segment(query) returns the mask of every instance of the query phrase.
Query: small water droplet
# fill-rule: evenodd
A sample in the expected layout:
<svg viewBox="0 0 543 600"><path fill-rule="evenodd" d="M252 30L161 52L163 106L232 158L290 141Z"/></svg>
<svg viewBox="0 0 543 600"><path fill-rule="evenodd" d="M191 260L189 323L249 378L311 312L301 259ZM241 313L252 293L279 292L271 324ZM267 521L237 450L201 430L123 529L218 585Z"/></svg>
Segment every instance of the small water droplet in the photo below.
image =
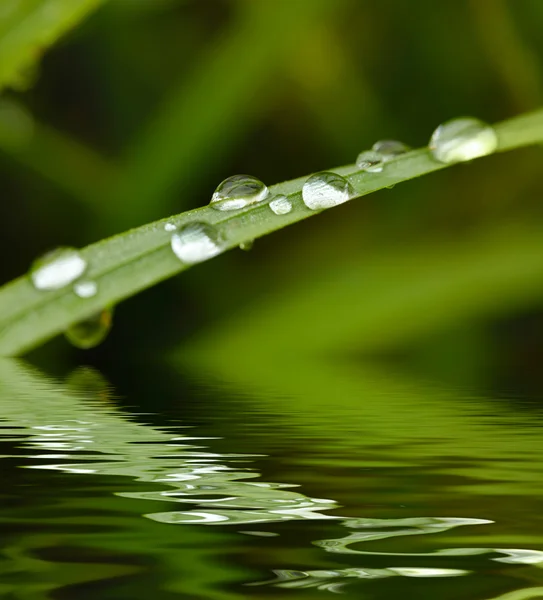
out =
<svg viewBox="0 0 543 600"><path fill-rule="evenodd" d="M87 262L75 248L66 247L62 247L46 254L36 260L31 267L30 272L30 277L35 288L39 290L47 291L60 289L70 284L83 275L87 267Z"/></svg>
<svg viewBox="0 0 543 600"><path fill-rule="evenodd" d="M377 173L383 171L383 165L384 161L383 156L379 153L371 150L361 152L356 159L356 166L360 169L369 172L373 172Z"/></svg>
<svg viewBox="0 0 543 600"><path fill-rule="evenodd" d="M239 246L240 249L244 251L249 251L253 248L254 244L254 240L249 240L245 242L242 242Z"/></svg>
<svg viewBox="0 0 543 600"><path fill-rule="evenodd" d="M256 178L248 175L234 175L224 180L216 189L211 199L210 206L221 211L237 210L262 201L268 196L268 189L265 184Z"/></svg>
<svg viewBox="0 0 543 600"><path fill-rule="evenodd" d="M221 253L223 249L223 245L217 230L212 226L206 223L200 222L194 222L181 227L177 232L172 235L171 242L171 246L174 253L181 261L187 264L193 264L201 262L213 257Z"/></svg>
<svg viewBox="0 0 543 600"><path fill-rule="evenodd" d="M82 281L74 284L74 290L75 294L81 298L89 298L94 296L97 294L98 288L97 283L93 281Z"/></svg>
<svg viewBox="0 0 543 600"><path fill-rule="evenodd" d="M409 146L398 140L378 140L373 146L371 150L381 155L382 159L387 162L401 155L406 153L410 150Z"/></svg>
<svg viewBox="0 0 543 600"><path fill-rule="evenodd" d="M336 206L349 200L355 195L352 186L343 176L330 172L321 172L313 175L307 179L302 188L302 195L303 201L307 207L313 210L320 210Z"/></svg>
<svg viewBox="0 0 543 600"><path fill-rule="evenodd" d="M432 155L437 161L448 164L467 161L493 153L497 149L498 142L497 135L493 127L475 118L463 117L448 121L442 124L434 131L429 144L429 148Z"/></svg>
<svg viewBox="0 0 543 600"><path fill-rule="evenodd" d="M66 339L74 346L81 349L87 349L92 348L98 345L107 337L112 325L112 318L113 312L111 308L107 308L82 321L71 326L66 330L65 335Z"/></svg>
<svg viewBox="0 0 543 600"><path fill-rule="evenodd" d="M176 230L177 228L175 224L171 222L167 222L164 226L164 230L167 232L172 232Z"/></svg>
<svg viewBox="0 0 543 600"><path fill-rule="evenodd" d="M272 211L277 215L281 215L288 214L292 209L292 204L288 198L284 195L277 195L269 204Z"/></svg>

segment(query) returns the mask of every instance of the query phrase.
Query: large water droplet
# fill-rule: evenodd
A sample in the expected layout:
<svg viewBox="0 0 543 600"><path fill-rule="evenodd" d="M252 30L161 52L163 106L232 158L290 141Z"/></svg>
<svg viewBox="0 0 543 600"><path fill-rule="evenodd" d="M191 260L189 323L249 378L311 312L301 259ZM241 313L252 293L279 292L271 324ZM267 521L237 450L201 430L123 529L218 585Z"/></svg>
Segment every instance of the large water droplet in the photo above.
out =
<svg viewBox="0 0 543 600"><path fill-rule="evenodd" d="M288 214L292 209L292 204L288 198L284 195L277 195L269 204L272 211L277 215L281 215Z"/></svg>
<svg viewBox="0 0 543 600"><path fill-rule="evenodd" d="M430 151L433 157L440 162L448 164L467 161L493 153L496 149L498 144L497 135L493 127L475 118L464 117L451 120L441 125L434 131L429 144Z"/></svg>
<svg viewBox="0 0 543 600"><path fill-rule="evenodd" d="M174 253L181 261L187 264L193 264L201 262L213 257L221 253L224 246L216 229L212 226L206 223L200 222L194 222L181 227L171 238L171 246Z"/></svg>
<svg viewBox="0 0 543 600"><path fill-rule="evenodd" d="M372 146L372 151L378 153L382 157L383 161L387 162L401 155L406 153L410 150L409 146L398 140L379 140Z"/></svg>
<svg viewBox="0 0 543 600"><path fill-rule="evenodd" d="M113 313L112 309L106 308L85 320L71 326L66 330L65 335L66 339L74 346L81 349L88 349L97 346L107 337L112 325L112 317Z"/></svg>
<svg viewBox="0 0 543 600"><path fill-rule="evenodd" d="M268 189L265 184L256 178L248 175L236 175L228 178L219 185L213 195L210 204L213 208L223 211L236 210L263 201L268 195Z"/></svg>
<svg viewBox="0 0 543 600"><path fill-rule="evenodd" d="M384 161L383 156L379 153L372 150L367 150L369 151L364 151L359 154L356 160L356 165L359 169L370 172L381 172L383 169L383 165Z"/></svg>
<svg viewBox="0 0 543 600"><path fill-rule="evenodd" d="M47 291L60 289L70 284L83 275L87 267L87 262L75 248L66 247L62 247L46 254L35 261L31 267L30 276L32 282L36 289Z"/></svg>
<svg viewBox="0 0 543 600"><path fill-rule="evenodd" d="M304 184L302 190L302 197L304 202L307 207L313 210L319 210L329 208L343 203L355 196L354 191L350 183L343 176L330 172L321 172L311 176Z"/></svg>
<svg viewBox="0 0 543 600"><path fill-rule="evenodd" d="M74 286L74 290L75 294L81 298L90 298L96 295L98 290L97 282L92 281L83 281L77 282Z"/></svg>

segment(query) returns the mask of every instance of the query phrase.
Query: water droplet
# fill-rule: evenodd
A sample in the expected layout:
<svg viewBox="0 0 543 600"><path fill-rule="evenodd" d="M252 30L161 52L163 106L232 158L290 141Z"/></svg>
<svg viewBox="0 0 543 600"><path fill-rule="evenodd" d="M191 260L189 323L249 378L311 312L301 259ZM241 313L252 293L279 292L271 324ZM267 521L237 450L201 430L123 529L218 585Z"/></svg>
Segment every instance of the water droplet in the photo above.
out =
<svg viewBox="0 0 543 600"><path fill-rule="evenodd" d="M62 247L46 254L35 261L31 267L30 273L30 277L35 287L39 290L58 290L68 285L76 280L83 275L87 267L87 262L75 248L66 247Z"/></svg>
<svg viewBox="0 0 543 600"><path fill-rule="evenodd" d="M164 230L167 232L172 232L176 230L177 228L175 224L171 222L167 222L164 226Z"/></svg>
<svg viewBox="0 0 543 600"><path fill-rule="evenodd" d="M217 230L212 226L206 223L200 222L194 222L181 227L177 232L172 235L171 242L171 246L174 253L182 262L189 264L195 264L213 257L221 253L223 249L223 245Z"/></svg>
<svg viewBox="0 0 543 600"><path fill-rule="evenodd" d="M288 198L284 195L277 195L269 204L272 211L277 215L281 215L288 214L292 209L292 204Z"/></svg>
<svg viewBox="0 0 543 600"><path fill-rule="evenodd" d="M210 204L213 208L223 211L236 210L263 201L268 195L268 189L265 184L256 178L248 175L235 175L224 180L217 188L212 197Z"/></svg>
<svg viewBox="0 0 543 600"><path fill-rule="evenodd" d="M240 249L244 251L249 251L253 248L254 244L254 240L249 240L245 242L242 242L239 246Z"/></svg>
<svg viewBox="0 0 543 600"><path fill-rule="evenodd" d="M112 317L113 313L112 309L107 308L82 321L71 326L66 330L65 335L66 339L74 346L81 349L87 349L92 348L100 344L107 337L112 325Z"/></svg>
<svg viewBox="0 0 543 600"><path fill-rule="evenodd" d="M400 141L394 140L379 140L372 146L372 151L380 154L383 160L387 162L403 154L407 153L410 149L407 145Z"/></svg>
<svg viewBox="0 0 543 600"><path fill-rule="evenodd" d="M302 187L302 197L304 202L307 207L313 210L319 210L329 208L343 203L351 199L354 195L354 191L347 179L335 173L329 172L320 172L309 177Z"/></svg>
<svg viewBox="0 0 543 600"><path fill-rule="evenodd" d="M379 153L372 150L364 151L358 155L356 161L356 165L359 169L370 172L375 172L377 173L383 171L383 165L384 161L383 156Z"/></svg>
<svg viewBox="0 0 543 600"><path fill-rule="evenodd" d="M98 288L96 282L92 281L82 281L74 284L74 290L75 294L81 298L89 298L94 296L97 294Z"/></svg>
<svg viewBox="0 0 543 600"><path fill-rule="evenodd" d="M493 153L496 149L498 144L497 134L491 126L475 118L464 117L451 120L442 124L434 131L429 144L431 154L437 161L448 164L453 163L467 161Z"/></svg>

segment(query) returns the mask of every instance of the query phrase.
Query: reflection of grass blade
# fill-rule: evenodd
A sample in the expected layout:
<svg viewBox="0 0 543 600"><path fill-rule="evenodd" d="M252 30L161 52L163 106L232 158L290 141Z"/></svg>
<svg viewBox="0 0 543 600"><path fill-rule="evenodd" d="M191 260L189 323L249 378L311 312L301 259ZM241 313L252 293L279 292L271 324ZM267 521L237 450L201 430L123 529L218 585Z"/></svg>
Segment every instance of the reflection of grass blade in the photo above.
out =
<svg viewBox="0 0 543 600"><path fill-rule="evenodd" d="M543 232L540 226L525 222L504 226L490 226L470 237L448 242L437 239L406 248L396 246L384 247L364 258L346 259L341 263L311 271L293 286L276 292L272 297L219 324L214 323L207 335L231 346L232 354L258 339L269 353L295 352L314 356L352 351L368 353L392 349L438 329L469 321L481 315L502 314L543 298ZM202 336L202 344L209 344Z"/></svg>
<svg viewBox="0 0 543 600"><path fill-rule="evenodd" d="M242 398L264 411L285 414L304 436L341 438L342 447L348 448L355 465L367 468L402 468L431 466L435 456L462 458L442 468L458 483L451 483L451 492L461 489L474 494L472 517L484 517L487 513L484 505L474 501L480 495L530 496L534 491L534 475L530 464L543 465L543 450L537 429L532 435L526 435L526 427L534 422L530 416L515 413L486 399L478 399L469 404L454 394L373 367L308 357L297 348L280 350L264 340L255 354L250 323L245 329L246 336L240 345L241 335L232 341L229 333L221 332L200 345L193 344L177 358L208 379L215 377L236 389L243 390ZM325 455L312 460L311 465L332 468L344 465L346 458L339 462L332 456ZM495 415L492 425L484 416L490 414ZM530 456L531 463L524 465L525 456ZM528 541L540 541L537 537ZM378 446L379 452L371 451Z"/></svg>
<svg viewBox="0 0 543 600"><path fill-rule="evenodd" d="M280 522L290 520L338 519L320 512L338 507L333 500L315 499L289 489L287 484L260 482L260 473L251 467L230 466L231 459L251 459L251 455L214 454L199 445L200 438L174 437L158 428L132 421L100 397L94 395L95 383L91 382L91 392L87 398L83 395L89 382L89 373L80 373L65 386L59 386L21 363L0 358L0 402L4 436L8 427L13 427L12 436L27 439L27 446L36 451L29 468L84 474L95 474L131 477L139 481L153 483L160 490L143 492L117 492L119 496L154 502L177 502L198 506L191 510L147 514L151 519L172 524L189 523L226 523ZM83 387L82 394L73 392L78 380Z"/></svg>
<svg viewBox="0 0 543 600"><path fill-rule="evenodd" d="M0 289L0 355L21 354L66 329L71 324L86 319L106 306L113 305L133 294L188 268L175 257L170 248L170 235L164 231L164 221L159 221L111 238L85 248L82 253L89 264L87 276L96 282L99 292L93 297L82 300L68 288L45 294L33 288L28 277L22 277ZM224 240L224 249L230 249L318 213L307 208L302 202L301 190L305 177L270 187L271 194L281 193L289 196L294 208L291 213L277 218L264 202L239 211L223 212L206 207L184 213L175 218L178 225L197 220L214 224ZM339 168L337 172L347 176L357 197L446 167L432 159L426 148L405 155L388 164L382 173L368 174L351 165ZM503 151L543 140L543 110L501 123L496 127L500 141L499 149ZM541 255L541 242L530 238L530 251ZM521 271L524 275L533 265L533 258ZM500 285L504 283L501 272L496 277ZM540 269L535 274L539 277Z"/></svg>
<svg viewBox="0 0 543 600"><path fill-rule="evenodd" d="M35 0L31 2L12 2L12 10L7 9L7 13L0 21L0 88L6 85L18 85L24 69L31 68L44 50L58 39L61 35L74 26L95 8L101 4L104 0Z"/></svg>

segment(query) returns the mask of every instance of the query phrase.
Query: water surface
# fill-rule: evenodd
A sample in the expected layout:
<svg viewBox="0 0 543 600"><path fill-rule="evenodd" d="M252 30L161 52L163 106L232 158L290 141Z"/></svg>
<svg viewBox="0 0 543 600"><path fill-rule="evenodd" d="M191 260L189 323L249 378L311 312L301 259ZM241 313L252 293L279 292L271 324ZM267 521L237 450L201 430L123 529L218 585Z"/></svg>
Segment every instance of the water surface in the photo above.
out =
<svg viewBox="0 0 543 600"><path fill-rule="evenodd" d="M532 404L513 399L484 398L456 390L444 390L388 372L365 368L319 369L319 377L266 380L258 374L246 379L174 373L166 377L140 368L110 384L93 369L79 369L60 380L22 363L3 360L0 364L0 428L2 489L0 499L0 597L11 599L74 598L83 599L325 598L338 592L347 597L372 599L421 598L508 600L543 597L543 477L542 413Z"/></svg>

